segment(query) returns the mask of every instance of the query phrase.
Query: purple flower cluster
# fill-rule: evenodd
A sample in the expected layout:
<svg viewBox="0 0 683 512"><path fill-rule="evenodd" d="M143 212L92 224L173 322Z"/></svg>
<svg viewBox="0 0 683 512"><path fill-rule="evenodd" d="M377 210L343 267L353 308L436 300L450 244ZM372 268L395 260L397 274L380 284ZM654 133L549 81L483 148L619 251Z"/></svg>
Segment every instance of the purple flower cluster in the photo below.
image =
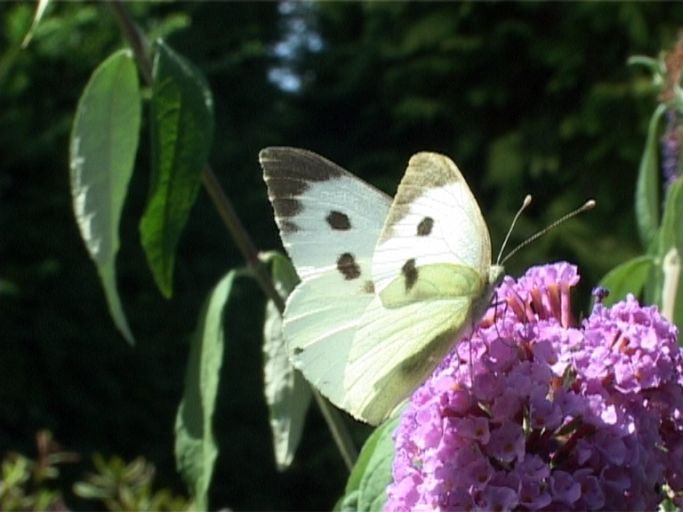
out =
<svg viewBox="0 0 683 512"><path fill-rule="evenodd" d="M570 290L578 281L577 268L563 262L531 269L517 281L507 277L497 291L497 307L491 308L469 340L459 344L412 397L395 432L395 457L385 510L638 510L655 509L665 497L676 497L683 492L683 356L677 344L677 330L652 307L642 307L632 296L610 308L596 304L590 317L576 326L570 307Z"/></svg>

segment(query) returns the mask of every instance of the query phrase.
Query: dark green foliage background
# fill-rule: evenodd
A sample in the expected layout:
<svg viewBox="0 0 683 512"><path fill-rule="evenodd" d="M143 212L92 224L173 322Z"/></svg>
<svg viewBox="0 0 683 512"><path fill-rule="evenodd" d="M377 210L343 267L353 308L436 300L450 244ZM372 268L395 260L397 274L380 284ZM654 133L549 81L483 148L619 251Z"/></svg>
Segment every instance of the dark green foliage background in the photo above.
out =
<svg viewBox="0 0 683 512"><path fill-rule="evenodd" d="M211 163L259 248L277 248L279 243L257 161L258 149L268 145L294 145L318 151L392 194L411 153L426 149L448 153L457 161L479 199L497 249L514 212L526 192L535 195L535 203L513 236L517 242L589 197L597 198L598 208L522 251L507 267L514 276L530 265L563 258L579 264L583 280L579 293L584 302L591 287L608 269L639 251L633 215L633 190L649 114L657 97L645 72L625 66L632 54L655 54L671 45L683 20L683 7L673 3L324 3L294 8L323 39L322 50L298 53L289 63L304 79L298 93L285 93L268 80L268 70L278 62L271 49L288 29L276 3L128 4L147 33L168 35L169 44L203 70L214 92L217 119ZM145 132L122 228L122 251L118 258L121 295L139 345L127 347L109 318L94 266L89 261L72 215L68 185L68 131L79 94L97 63L123 44L107 5L54 4L28 50L17 49L33 13L28 4L0 3L0 13L0 439L0 454L10 450L32 453L34 431L49 427L64 446L88 456L95 451L132 457L141 453L158 467L158 484L183 489L173 463L173 423L182 389L189 337L205 293L229 269L242 263L205 194L201 192L177 255L174 299L165 302L155 288L139 245L137 220L143 211L149 172L149 138ZM311 413L303 446L293 468L284 474L275 473L264 402L261 396L260 343L263 309L260 291L244 280L227 318L230 333L216 425L222 448L213 488L213 505L242 509L328 509L341 491L346 476L317 412Z"/></svg>

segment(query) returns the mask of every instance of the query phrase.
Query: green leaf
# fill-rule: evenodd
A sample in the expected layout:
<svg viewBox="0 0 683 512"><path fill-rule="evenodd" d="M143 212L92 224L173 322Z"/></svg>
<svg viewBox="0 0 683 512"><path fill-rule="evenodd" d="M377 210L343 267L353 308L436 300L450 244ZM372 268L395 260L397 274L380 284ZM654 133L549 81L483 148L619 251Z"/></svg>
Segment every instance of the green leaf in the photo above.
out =
<svg viewBox="0 0 683 512"><path fill-rule="evenodd" d="M647 138L640 165L636 187L635 208L640 237L644 247L648 247L654 237L659 226L659 171L658 159L659 147L659 138L658 134L660 118L666 110L666 106L660 104L654 112L650 121Z"/></svg>
<svg viewBox="0 0 683 512"><path fill-rule="evenodd" d="M667 192L661 228L659 251L660 256L664 255L671 247L676 246L683 249L683 223L680 216L683 211L683 181L678 180L670 186Z"/></svg>
<svg viewBox="0 0 683 512"><path fill-rule="evenodd" d="M634 55L627 59L627 65L643 66L653 75L653 79L657 79L661 80L666 71L663 61L647 56L639 55Z"/></svg>
<svg viewBox="0 0 683 512"><path fill-rule="evenodd" d="M400 421L400 414L397 414L376 429L367 440L362 449L346 485L345 494L341 501L341 510L371 511L382 511L386 498L386 489L392 480L392 465L394 454L393 434Z"/></svg>
<svg viewBox="0 0 683 512"><path fill-rule="evenodd" d="M359 491L355 489L344 495L338 499L333 508L333 512L352 512L357 510L358 499L359 495Z"/></svg>
<svg viewBox="0 0 683 512"><path fill-rule="evenodd" d="M133 337L124 314L116 286L115 258L119 248L119 226L123 205L132 173L138 143L141 114L141 98L136 69L131 53L125 49L112 55L96 69L85 88L78 103L70 139L70 177L73 206L77 222L89 253L96 265L114 323L128 341L133 344Z"/></svg>
<svg viewBox="0 0 683 512"><path fill-rule="evenodd" d="M105 499L110 497L109 489L104 489L98 486L85 482L76 482L73 486L74 494L82 498L87 499Z"/></svg>
<svg viewBox="0 0 683 512"><path fill-rule="evenodd" d="M217 455L217 448L213 432L212 421L218 389L224 349L224 334L223 315L237 272L232 270L222 279L212 291L200 315L198 326L192 340L183 398L180 404L176 420L176 433L175 450L177 467L191 489L199 510L207 510L208 492Z"/></svg>
<svg viewBox="0 0 683 512"><path fill-rule="evenodd" d="M151 104L152 154L153 171L150 197L140 224L142 244L151 270L161 292L167 298L172 295L173 269L176 248L192 207L199 191L201 172L207 161L213 135L213 101L207 85L197 70L160 40L155 44L156 52L153 67L153 82Z"/></svg>
<svg viewBox="0 0 683 512"><path fill-rule="evenodd" d="M683 254L683 181L678 180L668 189L660 236L659 259L662 265L662 277L660 306L664 314L678 325L683 325L683 300L678 300L683 293L683 288L680 277L680 259Z"/></svg>
<svg viewBox="0 0 683 512"><path fill-rule="evenodd" d="M282 331L282 317L273 301L269 300L266 307L263 348L264 356L264 392L269 411L275 458L278 470L284 470L291 464L302 434L306 415L312 396L311 388L300 372L296 371L289 361L288 353ZM286 297L294 288L299 280L295 270L289 259L277 252L265 254L262 259L271 264L271 271L275 287L282 297Z"/></svg>
<svg viewBox="0 0 683 512"><path fill-rule="evenodd" d="M22 42L21 47L25 48L29 45L38 26L46 10L50 0L38 0L33 20L31 25Z"/></svg>
<svg viewBox="0 0 683 512"><path fill-rule="evenodd" d="M600 283L601 286L607 288L610 292L609 296L604 300L605 305L611 305L623 299L627 293L631 293L636 296L640 295L654 265L653 257L645 255L634 258L623 263L617 266L604 276Z"/></svg>

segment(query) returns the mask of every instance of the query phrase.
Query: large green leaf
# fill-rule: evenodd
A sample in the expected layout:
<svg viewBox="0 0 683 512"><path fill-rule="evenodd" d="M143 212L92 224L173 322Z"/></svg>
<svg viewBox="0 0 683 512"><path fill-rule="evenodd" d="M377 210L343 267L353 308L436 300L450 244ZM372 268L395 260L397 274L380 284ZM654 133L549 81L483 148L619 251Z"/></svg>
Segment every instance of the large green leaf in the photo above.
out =
<svg viewBox="0 0 683 512"><path fill-rule="evenodd" d="M163 295L169 298L172 294L173 272L176 248L199 189L201 172L208 159L213 133L213 100L209 89L199 72L160 40L155 44L156 52L153 67L153 82L151 104L151 118L153 162L151 192L140 226L142 242L150 268L157 284Z"/></svg>
<svg viewBox="0 0 683 512"><path fill-rule="evenodd" d="M614 268L602 278L600 285L610 291L609 296L603 301L607 305L611 305L621 300L629 293L639 296L654 265L653 257L645 255L630 259Z"/></svg>
<svg viewBox="0 0 683 512"><path fill-rule="evenodd" d="M269 300L266 307L263 350L264 356L264 392L269 411L275 458L278 469L283 471L291 464L302 434L306 415L312 396L311 388L300 372L291 365L282 331L282 317L273 301ZM271 264L271 273L277 290L284 298L290 293L299 281L297 274L289 259L278 253L268 253L263 259Z"/></svg>
<svg viewBox="0 0 683 512"><path fill-rule="evenodd" d="M386 489L392 480L392 466L394 455L394 449L393 434L400 421L400 413L377 428L366 441L360 453L356 463L347 482L344 495L337 508L346 511L381 511L387 498Z"/></svg>
<svg viewBox="0 0 683 512"><path fill-rule="evenodd" d="M70 177L73 206L77 222L89 253L97 267L113 320L126 339L132 343L133 337L123 311L116 285L115 257L119 247L119 226L122 209L132 172L138 143L141 112L141 100L136 68L131 53L125 50L113 54L98 67L90 79L78 103L70 140Z"/></svg>
<svg viewBox="0 0 683 512"><path fill-rule="evenodd" d="M644 247L648 247L655 236L659 225L659 174L659 122L666 109L666 105L659 105L651 117L645 146L641 160L636 187L635 208L640 237Z"/></svg>
<svg viewBox="0 0 683 512"><path fill-rule="evenodd" d="M192 340L183 398L180 404L176 420L176 433L175 450L177 467L191 489L198 510L207 510L208 492L217 455L217 448L213 432L212 423L223 360L224 346L224 328L223 323L224 309L230 295L237 272L232 270L213 289L201 313L197 329Z"/></svg>

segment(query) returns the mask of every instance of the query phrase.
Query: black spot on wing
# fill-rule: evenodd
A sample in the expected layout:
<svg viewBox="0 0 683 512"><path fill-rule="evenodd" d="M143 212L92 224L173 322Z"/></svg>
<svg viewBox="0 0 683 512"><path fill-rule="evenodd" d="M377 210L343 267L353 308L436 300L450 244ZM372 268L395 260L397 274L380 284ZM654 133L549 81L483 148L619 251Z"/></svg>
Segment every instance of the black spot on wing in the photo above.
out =
<svg viewBox="0 0 683 512"><path fill-rule="evenodd" d="M355 258L351 253L342 253L337 260L337 268L346 280L352 280L357 278L361 275L360 266L356 263Z"/></svg>
<svg viewBox="0 0 683 512"><path fill-rule="evenodd" d="M347 215L341 212L337 211L331 211L326 218L327 222L333 230L349 230L351 227L350 219Z"/></svg>
<svg viewBox="0 0 683 512"><path fill-rule="evenodd" d="M294 347L293 351L294 355L301 355L299 354L303 353L304 349L300 347Z"/></svg>
<svg viewBox="0 0 683 512"><path fill-rule="evenodd" d="M415 265L415 258L410 258L412 259L407 260L401 269L402 274L404 275L405 281L405 285L406 291L410 291L415 284L417 280L418 276L418 271Z"/></svg>
<svg viewBox="0 0 683 512"><path fill-rule="evenodd" d="M424 217L420 222L417 227L417 236L427 236L431 233L434 223L433 218L429 217Z"/></svg>
<svg viewBox="0 0 683 512"><path fill-rule="evenodd" d="M365 282L363 287L363 291L367 293L374 293L375 291L374 282L370 280L369 280Z"/></svg>

